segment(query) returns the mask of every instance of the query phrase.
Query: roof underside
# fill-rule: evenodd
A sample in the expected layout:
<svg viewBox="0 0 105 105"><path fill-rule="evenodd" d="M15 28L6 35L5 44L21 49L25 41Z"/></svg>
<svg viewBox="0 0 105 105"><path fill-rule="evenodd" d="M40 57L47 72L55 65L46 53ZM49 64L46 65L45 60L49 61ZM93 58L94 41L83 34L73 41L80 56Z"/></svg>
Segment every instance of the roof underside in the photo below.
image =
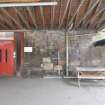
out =
<svg viewBox="0 0 105 105"><path fill-rule="evenodd" d="M20 30L27 29L25 30L43 29L82 29L88 29L99 30L104 28L105 24L105 0L55 0L59 3L55 6L46 6L34 7L36 6L30 7L18 7L0 8L0 30ZM10 2L32 2L39 1L39 0L0 0L0 4L1 6L3 1L5 2L5 3L9 1ZM41 0L44 1L56 1L54 0Z"/></svg>

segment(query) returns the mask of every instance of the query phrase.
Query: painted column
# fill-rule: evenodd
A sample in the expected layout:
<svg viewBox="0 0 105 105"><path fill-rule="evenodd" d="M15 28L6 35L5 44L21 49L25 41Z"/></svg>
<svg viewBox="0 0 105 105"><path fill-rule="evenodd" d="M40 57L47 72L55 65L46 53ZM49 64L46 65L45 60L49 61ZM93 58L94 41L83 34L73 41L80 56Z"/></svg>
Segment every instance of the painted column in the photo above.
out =
<svg viewBox="0 0 105 105"><path fill-rule="evenodd" d="M65 37L66 41L65 39L66 44L65 42L66 46L66 76L69 76L69 45L68 47L69 42L68 37L68 33L65 33Z"/></svg>

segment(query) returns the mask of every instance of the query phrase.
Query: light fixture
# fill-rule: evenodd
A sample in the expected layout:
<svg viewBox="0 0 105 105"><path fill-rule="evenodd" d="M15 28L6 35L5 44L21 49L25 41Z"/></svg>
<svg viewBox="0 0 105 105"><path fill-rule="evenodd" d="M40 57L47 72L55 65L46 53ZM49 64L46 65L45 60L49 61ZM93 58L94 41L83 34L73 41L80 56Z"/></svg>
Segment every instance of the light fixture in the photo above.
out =
<svg viewBox="0 0 105 105"><path fill-rule="evenodd" d="M38 2L34 3L2 3L0 4L0 8L14 7L27 7L28 5L28 7L41 6L50 6L57 5L57 2Z"/></svg>

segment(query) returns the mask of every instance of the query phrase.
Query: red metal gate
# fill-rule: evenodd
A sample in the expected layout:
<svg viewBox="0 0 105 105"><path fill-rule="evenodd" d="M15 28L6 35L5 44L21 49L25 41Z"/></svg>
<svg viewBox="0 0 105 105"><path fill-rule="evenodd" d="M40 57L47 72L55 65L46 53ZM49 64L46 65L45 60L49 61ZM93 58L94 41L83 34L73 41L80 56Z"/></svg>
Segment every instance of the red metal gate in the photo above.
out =
<svg viewBox="0 0 105 105"><path fill-rule="evenodd" d="M14 45L13 41L0 41L0 76L13 76L15 72L14 60L13 55L14 49Z"/></svg>

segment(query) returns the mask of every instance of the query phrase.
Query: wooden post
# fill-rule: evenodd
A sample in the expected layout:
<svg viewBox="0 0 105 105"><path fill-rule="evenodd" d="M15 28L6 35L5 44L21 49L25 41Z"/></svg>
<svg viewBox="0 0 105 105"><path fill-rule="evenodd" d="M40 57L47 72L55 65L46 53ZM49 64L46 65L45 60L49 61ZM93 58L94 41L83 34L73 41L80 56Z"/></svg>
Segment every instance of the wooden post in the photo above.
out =
<svg viewBox="0 0 105 105"><path fill-rule="evenodd" d="M17 73L20 73L19 74L19 76L22 68L23 68L24 62L24 32L15 32L15 36L16 48L16 61L17 69ZM17 74L17 75L18 75L18 74Z"/></svg>

